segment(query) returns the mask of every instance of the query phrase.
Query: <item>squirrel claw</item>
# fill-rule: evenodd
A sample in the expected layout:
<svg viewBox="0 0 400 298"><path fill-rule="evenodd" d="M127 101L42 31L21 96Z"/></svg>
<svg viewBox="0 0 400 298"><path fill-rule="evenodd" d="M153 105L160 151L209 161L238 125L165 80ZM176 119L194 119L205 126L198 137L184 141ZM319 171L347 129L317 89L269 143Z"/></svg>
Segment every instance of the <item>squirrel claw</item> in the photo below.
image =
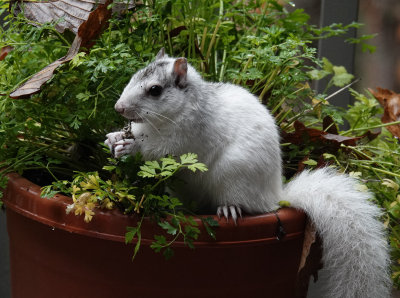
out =
<svg viewBox="0 0 400 298"><path fill-rule="evenodd" d="M117 158L122 157L120 156L128 155L132 150L133 145L134 147L135 140L133 139L123 139L125 140L121 140L115 143L113 147L114 151L114 156Z"/></svg>
<svg viewBox="0 0 400 298"><path fill-rule="evenodd" d="M225 217L227 222L228 222L229 218L229 214L230 214L236 226L238 217L238 214L241 219L242 217L242 211L240 207L239 206L229 205L231 206L225 205L223 206L219 206L216 213L217 213L218 218L221 218L222 214Z"/></svg>
<svg viewBox="0 0 400 298"><path fill-rule="evenodd" d="M112 152L115 148L116 143L122 140L123 140L125 132L111 132L113 133L108 133L106 136L107 138L104 143L109 147Z"/></svg>

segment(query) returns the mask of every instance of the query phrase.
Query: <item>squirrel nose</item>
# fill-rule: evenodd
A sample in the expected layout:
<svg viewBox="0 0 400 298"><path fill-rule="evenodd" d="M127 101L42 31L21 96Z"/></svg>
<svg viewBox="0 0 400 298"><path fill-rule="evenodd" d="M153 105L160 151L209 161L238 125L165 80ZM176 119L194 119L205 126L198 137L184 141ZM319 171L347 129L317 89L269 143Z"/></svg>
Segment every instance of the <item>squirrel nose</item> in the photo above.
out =
<svg viewBox="0 0 400 298"><path fill-rule="evenodd" d="M115 107L114 107L117 112L121 114L123 114L125 110L124 106L121 104L119 104L118 101L115 105Z"/></svg>

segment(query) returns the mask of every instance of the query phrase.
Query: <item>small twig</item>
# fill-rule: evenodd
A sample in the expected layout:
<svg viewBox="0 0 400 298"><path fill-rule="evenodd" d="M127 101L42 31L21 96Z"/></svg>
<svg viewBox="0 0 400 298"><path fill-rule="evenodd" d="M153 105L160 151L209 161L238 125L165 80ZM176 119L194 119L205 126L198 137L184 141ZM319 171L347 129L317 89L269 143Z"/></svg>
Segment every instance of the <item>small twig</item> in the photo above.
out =
<svg viewBox="0 0 400 298"><path fill-rule="evenodd" d="M326 97L325 100L327 100L333 97L350 87L359 81L360 81L360 78L357 78L357 79L345 86L333 93Z"/></svg>

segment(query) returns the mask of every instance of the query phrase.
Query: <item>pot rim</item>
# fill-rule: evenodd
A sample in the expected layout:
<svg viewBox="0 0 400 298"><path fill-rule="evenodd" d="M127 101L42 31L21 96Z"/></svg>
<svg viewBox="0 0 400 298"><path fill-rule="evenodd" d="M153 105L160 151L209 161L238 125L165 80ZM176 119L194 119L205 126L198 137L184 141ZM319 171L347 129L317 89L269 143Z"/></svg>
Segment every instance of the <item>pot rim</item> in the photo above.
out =
<svg viewBox="0 0 400 298"><path fill-rule="evenodd" d="M126 227L136 225L138 216L122 214L119 210L105 210L95 209L93 219L88 223L84 222L82 216L77 216L71 213L66 215L66 207L72 203L72 199L66 196L57 194L51 199L40 198L41 188L15 172L8 175L9 180L2 199L8 209L33 220L40 222L50 227L82 235L119 242L125 242ZM201 232L198 239L193 242L196 247L200 245L204 247L254 245L267 242L276 243L299 237L303 237L306 223L306 216L303 211L292 208L283 208L274 212L252 216L246 216L238 219L237 225L231 220L220 219L215 215L201 215L195 219ZM172 237L156 224L146 217L142 226L142 244L148 245L154 241L154 235L164 235L168 240ZM212 239L207 233L200 218L211 217L219 223L219 227L215 228L216 240ZM278 222L278 216L286 234L281 240L277 240ZM177 246L185 246L184 241L180 238L172 245Z"/></svg>

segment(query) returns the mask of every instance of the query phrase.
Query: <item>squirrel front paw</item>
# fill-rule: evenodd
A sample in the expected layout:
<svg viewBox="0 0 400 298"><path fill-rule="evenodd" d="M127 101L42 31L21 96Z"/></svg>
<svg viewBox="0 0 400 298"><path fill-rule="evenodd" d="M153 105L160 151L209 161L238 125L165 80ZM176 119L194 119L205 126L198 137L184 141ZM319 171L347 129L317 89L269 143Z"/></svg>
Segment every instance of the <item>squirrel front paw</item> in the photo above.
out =
<svg viewBox="0 0 400 298"><path fill-rule="evenodd" d="M105 140L105 144L110 148L111 152L114 157L118 158L122 156L130 154L133 150L135 139L126 139L126 132L122 131L118 132L116 132L110 133L106 135L107 139Z"/></svg>
<svg viewBox="0 0 400 298"><path fill-rule="evenodd" d="M123 140L125 136L125 132L123 131L120 131L116 132L108 133L106 136L107 138L104 143L109 147L112 152L113 148L117 142Z"/></svg>
<svg viewBox="0 0 400 298"><path fill-rule="evenodd" d="M241 219L242 215L242 211L240 207L239 206L229 205L231 206L225 205L223 206L219 206L217 209L217 215L219 219L222 215L226 218L227 222L229 218L229 214L230 214L235 224L236 225L238 217L238 214Z"/></svg>
<svg viewBox="0 0 400 298"><path fill-rule="evenodd" d="M113 151L113 155L117 158L121 157L122 156L127 155L133 152L133 149L135 144L135 140L133 139L125 139L115 143L115 146Z"/></svg>

